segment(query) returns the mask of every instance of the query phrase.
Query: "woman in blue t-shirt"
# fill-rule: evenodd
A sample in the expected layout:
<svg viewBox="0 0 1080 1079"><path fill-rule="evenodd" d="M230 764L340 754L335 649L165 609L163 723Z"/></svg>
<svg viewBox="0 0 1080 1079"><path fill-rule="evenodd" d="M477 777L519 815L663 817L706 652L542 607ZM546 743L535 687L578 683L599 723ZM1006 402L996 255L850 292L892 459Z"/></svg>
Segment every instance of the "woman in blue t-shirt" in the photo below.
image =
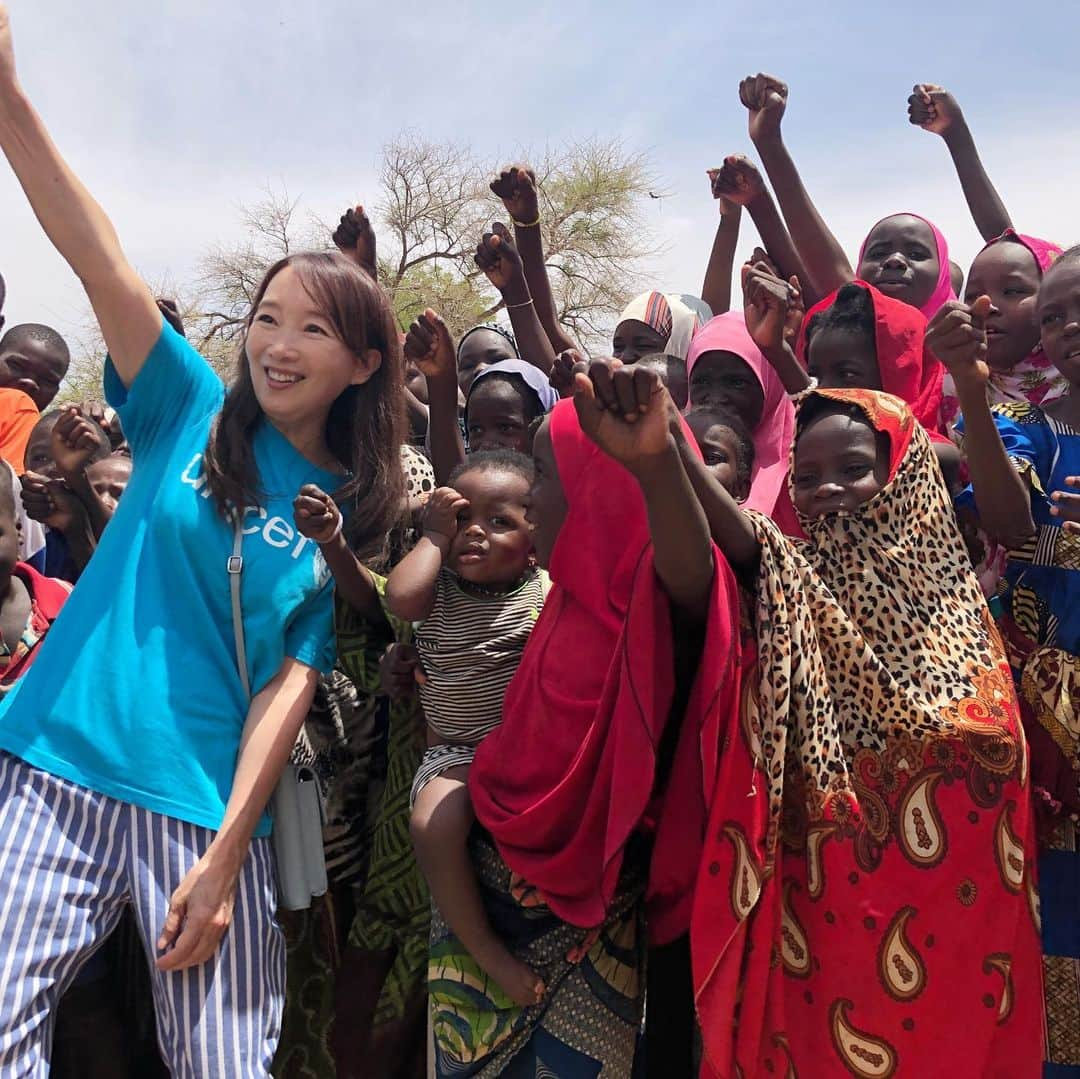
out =
<svg viewBox="0 0 1080 1079"><path fill-rule="evenodd" d="M84 284L110 352L105 391L130 440L136 468L124 499L33 668L0 707L0 1074L45 1074L55 1002L131 903L152 968L160 1041L174 1075L267 1075L279 1031L285 969L283 940L274 920L274 875L265 808L311 702L318 675L333 664L332 583L318 549L293 526L292 498L306 482L323 486L349 507L349 540L360 551L380 544L401 506L403 482L399 454L404 419L402 362L393 317L384 294L366 273L339 254L294 255L272 266L255 294L234 383L230 389L163 319L149 290L127 261L107 218L59 155L17 82L7 10L0 2L0 144L48 236ZM237 669L228 568L237 520L242 539L241 597L250 698Z"/></svg>

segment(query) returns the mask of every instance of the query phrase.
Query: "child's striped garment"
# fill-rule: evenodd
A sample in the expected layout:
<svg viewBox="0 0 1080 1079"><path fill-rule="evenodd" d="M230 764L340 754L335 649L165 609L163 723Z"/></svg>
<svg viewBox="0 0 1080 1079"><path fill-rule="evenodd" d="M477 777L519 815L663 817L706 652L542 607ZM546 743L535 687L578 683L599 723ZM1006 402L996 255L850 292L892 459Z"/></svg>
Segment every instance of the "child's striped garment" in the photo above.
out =
<svg viewBox="0 0 1080 1079"><path fill-rule="evenodd" d="M427 723L436 734L450 744L428 748L414 781L411 803L428 781L449 768L470 763L475 746L502 721L503 696L517 669L524 646L542 608L550 582L545 572L535 568L515 591L503 594L478 595L464 590L453 573L445 569L440 572L432 614L415 628L415 641L427 678L420 691Z"/></svg>
<svg viewBox="0 0 1080 1079"><path fill-rule="evenodd" d="M501 722L503 697L509 683L517 669L524 646L543 605L547 579L543 571L535 568L515 591L503 594L479 595L464 591L454 573L444 569L439 575L434 605L428 618L417 625L415 641L428 681L419 689L428 725L447 742L475 745Z"/></svg>

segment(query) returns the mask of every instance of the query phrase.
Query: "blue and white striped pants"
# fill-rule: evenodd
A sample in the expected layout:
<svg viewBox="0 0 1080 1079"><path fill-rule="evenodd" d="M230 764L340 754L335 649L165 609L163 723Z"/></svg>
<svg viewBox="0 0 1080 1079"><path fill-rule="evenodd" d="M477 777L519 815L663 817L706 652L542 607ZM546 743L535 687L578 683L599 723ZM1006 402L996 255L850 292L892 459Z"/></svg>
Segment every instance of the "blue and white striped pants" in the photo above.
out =
<svg viewBox="0 0 1080 1079"><path fill-rule="evenodd" d="M185 1079L226 1079L267 1076L280 1031L285 979L285 945L275 919L275 889L271 841L254 839L238 883L232 923L213 958L200 966L177 972L159 972L153 964L155 943L165 919L170 895L214 838L212 831L90 791L37 769L5 753L0 753L0 1075L7 1079L47 1076L56 1003L79 969L115 928L125 903L132 903L152 974L160 1047L173 1075Z"/></svg>

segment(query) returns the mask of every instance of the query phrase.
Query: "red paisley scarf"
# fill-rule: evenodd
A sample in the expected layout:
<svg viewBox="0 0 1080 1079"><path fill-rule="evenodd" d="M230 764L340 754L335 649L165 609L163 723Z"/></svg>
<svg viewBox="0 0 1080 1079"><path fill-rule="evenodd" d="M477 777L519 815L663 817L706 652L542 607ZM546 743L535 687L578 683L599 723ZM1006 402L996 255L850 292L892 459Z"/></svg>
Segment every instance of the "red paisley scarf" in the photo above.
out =
<svg viewBox="0 0 1080 1079"><path fill-rule="evenodd" d="M802 521L809 540L790 542L763 516L751 514L762 547L756 598L757 668L745 670L742 706L727 730L694 905L691 933L695 990L705 1049L702 1076L994 1077L1024 1079L1041 1074L1040 964L1026 750L1003 646L979 592L925 433L901 400L873 391L820 391L825 396L858 406L891 442L890 481L855 512Z"/></svg>

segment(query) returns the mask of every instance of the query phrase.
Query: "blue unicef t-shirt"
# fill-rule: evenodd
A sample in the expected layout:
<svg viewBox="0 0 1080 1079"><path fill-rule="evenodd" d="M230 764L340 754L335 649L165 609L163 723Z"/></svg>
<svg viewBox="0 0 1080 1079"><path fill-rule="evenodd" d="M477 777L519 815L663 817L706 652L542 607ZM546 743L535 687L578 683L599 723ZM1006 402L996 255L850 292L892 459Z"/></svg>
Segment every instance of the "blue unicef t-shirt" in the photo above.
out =
<svg viewBox="0 0 1080 1079"><path fill-rule="evenodd" d="M128 391L110 365L106 372L106 397L118 412L136 464L128 488L93 557L44 642L33 667L0 704L0 747L41 769L112 797L211 829L219 829L231 788L248 704L237 672L227 563L233 547L232 527L221 518L205 484L201 456L225 394L221 380L184 338L167 326ZM333 490L341 480L306 461L265 419L254 436L254 451L265 499L263 507L248 513L243 547L242 602L251 693L259 693L289 657L326 673L335 659L332 580L316 544L299 535L293 524L292 500L305 482ZM256 834L270 832L265 815Z"/></svg>

